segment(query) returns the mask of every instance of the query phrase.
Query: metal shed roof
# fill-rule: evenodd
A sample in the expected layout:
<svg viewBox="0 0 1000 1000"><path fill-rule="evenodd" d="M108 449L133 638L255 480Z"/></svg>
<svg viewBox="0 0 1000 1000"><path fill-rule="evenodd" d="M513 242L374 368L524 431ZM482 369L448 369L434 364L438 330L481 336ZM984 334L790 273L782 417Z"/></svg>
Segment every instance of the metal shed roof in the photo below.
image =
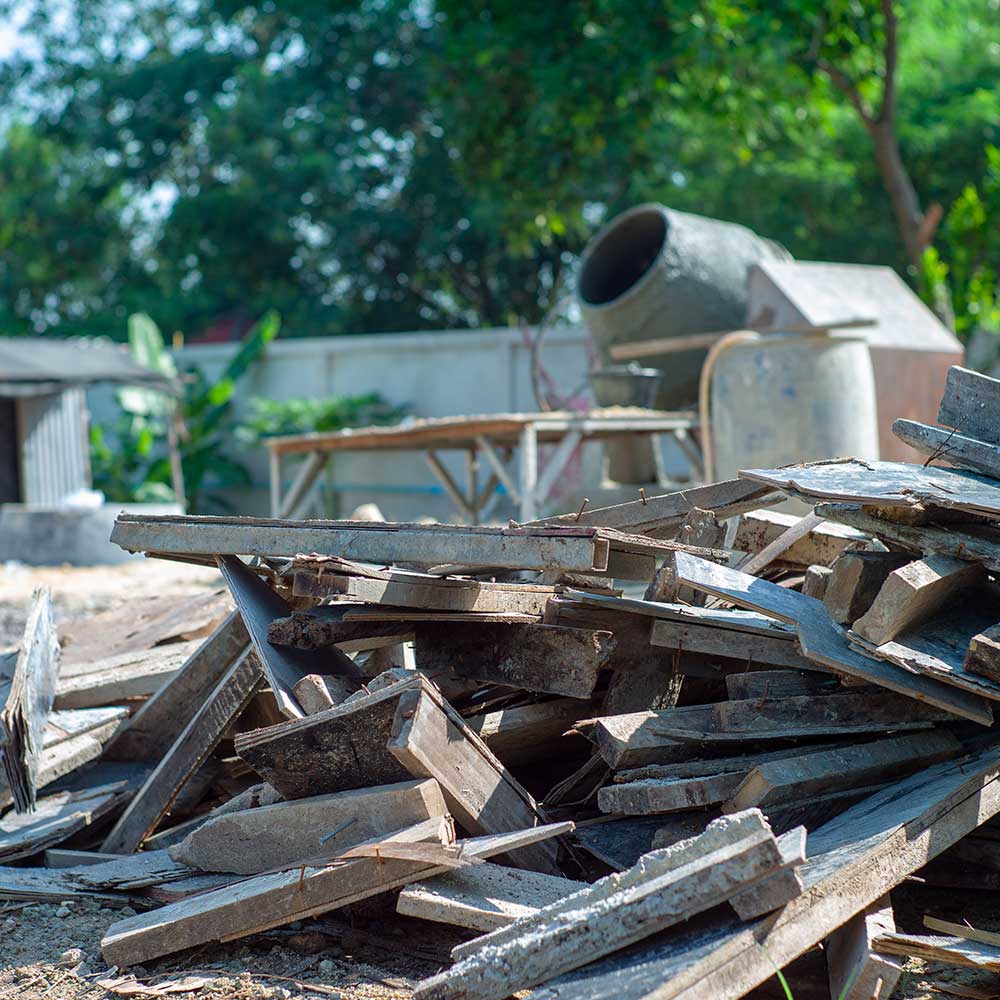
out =
<svg viewBox="0 0 1000 1000"><path fill-rule="evenodd" d="M144 387L175 395L181 391L178 383L152 370L139 365L126 347L105 339L87 338L60 339L23 337L0 337L0 395L19 397L50 394L72 386L84 386L100 382L106 382Z"/></svg>

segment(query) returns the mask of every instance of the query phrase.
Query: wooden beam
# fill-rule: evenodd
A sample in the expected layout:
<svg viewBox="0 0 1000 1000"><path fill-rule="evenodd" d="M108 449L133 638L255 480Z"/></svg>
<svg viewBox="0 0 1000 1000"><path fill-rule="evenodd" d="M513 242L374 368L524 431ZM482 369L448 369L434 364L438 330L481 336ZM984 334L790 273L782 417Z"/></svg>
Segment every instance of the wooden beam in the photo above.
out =
<svg viewBox="0 0 1000 1000"><path fill-rule="evenodd" d="M754 670L741 673L728 674L725 679L728 697L732 700L775 699L808 695L821 695L835 693L838 681L833 676L814 673L807 673L797 670Z"/></svg>
<svg viewBox="0 0 1000 1000"><path fill-rule="evenodd" d="M558 698L518 707L498 710L464 719L466 725L481 738L495 756L509 766L559 758L569 754L574 754L587 745L581 739L566 735L576 720L589 711L590 703L570 698Z"/></svg>
<svg viewBox="0 0 1000 1000"><path fill-rule="evenodd" d="M248 649L225 673L205 702L199 706L166 754L104 840L101 849L109 853L128 853L137 850L147 836L152 833L183 787L216 746L227 728L248 703L262 681L262 670L255 654Z"/></svg>
<svg viewBox="0 0 1000 1000"><path fill-rule="evenodd" d="M794 632L774 629L771 635L765 636L718 627L709 623L703 625L696 622L679 622L662 619L653 621L649 641L652 646L677 650L683 653L700 653L732 660L747 666L792 667L816 672L817 666L800 653ZM680 664L683 670L683 656Z"/></svg>
<svg viewBox="0 0 1000 1000"><path fill-rule="evenodd" d="M994 444L1000 444L1000 380L960 366L952 366L949 370L937 418L939 423L960 430L963 435Z"/></svg>
<svg viewBox="0 0 1000 1000"><path fill-rule="evenodd" d="M1000 683L1000 623L972 637L969 643L967 653L963 665L965 670L983 676Z"/></svg>
<svg viewBox="0 0 1000 1000"><path fill-rule="evenodd" d="M807 522L801 517L780 511L766 509L749 511L740 517L731 547L752 557L758 556L781 539L783 547L770 557L772 561L804 568L815 564L829 566L850 546L865 545L869 540L863 532L842 525L825 523L822 516ZM787 534L792 528L796 529L794 534ZM758 572L745 569L744 572Z"/></svg>
<svg viewBox="0 0 1000 1000"><path fill-rule="evenodd" d="M944 462L951 466L987 475L993 478L1000 478L1000 446L969 437L957 431L927 425L916 421L896 419L891 427L895 436L919 452L931 456L932 460Z"/></svg>
<svg viewBox="0 0 1000 1000"><path fill-rule="evenodd" d="M873 644L878 645L891 641L905 631L925 621L956 595L984 583L987 576L979 563L964 561L947 556L933 555L908 564L890 573L867 612L853 623L853 631Z"/></svg>
<svg viewBox="0 0 1000 1000"><path fill-rule="evenodd" d="M835 1000L888 1000L903 972L902 964L875 951L875 939L882 934L895 932L895 923L890 899L886 895L852 918L830 935L824 946L829 974L830 996Z"/></svg>
<svg viewBox="0 0 1000 1000"><path fill-rule="evenodd" d="M822 601L833 620L840 624L852 623L869 610L877 595L891 573L904 566L910 561L907 556L893 552L876 552L846 551L833 562L831 577Z"/></svg>

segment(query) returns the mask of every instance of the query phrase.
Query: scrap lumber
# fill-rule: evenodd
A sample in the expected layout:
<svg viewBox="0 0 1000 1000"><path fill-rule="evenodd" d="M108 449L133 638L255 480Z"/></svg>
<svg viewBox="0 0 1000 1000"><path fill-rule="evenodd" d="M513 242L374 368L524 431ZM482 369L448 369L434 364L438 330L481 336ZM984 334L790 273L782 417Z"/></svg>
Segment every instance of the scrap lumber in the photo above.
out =
<svg viewBox="0 0 1000 1000"><path fill-rule="evenodd" d="M158 761L168 750L189 719L192 706L203 704L225 673L249 646L249 636L238 611L232 611L191 655L175 676L141 707L116 737L107 752L109 759Z"/></svg>
<svg viewBox="0 0 1000 1000"><path fill-rule="evenodd" d="M464 719L466 724L485 743L492 753L509 766L527 763L540 759L556 759L579 751L582 741L567 734L577 719L587 712L588 703L569 698L558 698L514 708L501 709Z"/></svg>
<svg viewBox="0 0 1000 1000"><path fill-rule="evenodd" d="M538 624L519 625L421 622L416 625L415 657L417 669L430 674L450 670L462 677L547 694L583 699L591 697L597 682L598 673L607 663L615 645L611 633Z"/></svg>
<svg viewBox="0 0 1000 1000"><path fill-rule="evenodd" d="M875 939L896 930L891 903L887 895L854 916L829 936L824 945L827 962L831 997L837 1000L888 1000L902 974L902 964L875 950Z"/></svg>
<svg viewBox="0 0 1000 1000"><path fill-rule="evenodd" d="M836 679L831 676L792 670L753 670L742 673L727 674L725 680L727 692L730 699L739 700L793 697L814 694L833 694L837 687Z"/></svg>
<svg viewBox="0 0 1000 1000"><path fill-rule="evenodd" d="M931 555L923 559L912 562L890 573L868 611L853 623L853 631L874 645L881 645L894 639L902 633L924 622L956 596L985 582L986 577L982 566L978 563L963 561L949 556Z"/></svg>
<svg viewBox="0 0 1000 1000"><path fill-rule="evenodd" d="M109 785L104 785L77 792L58 792L43 796L37 800L33 812L22 814L9 814L0 821L0 863L5 864L31 855L58 844L111 811L127 798L129 791L125 781Z"/></svg>
<svg viewBox="0 0 1000 1000"><path fill-rule="evenodd" d="M190 867L171 858L165 849L121 856L114 856L100 863L81 866L68 873L69 878L83 888L122 891L142 888L188 877L195 874Z"/></svg>
<svg viewBox="0 0 1000 1000"><path fill-rule="evenodd" d="M1000 948L1000 933L980 930L963 923L956 923L925 915L923 919L924 926L929 929L939 931L945 934L981 943Z"/></svg>
<svg viewBox="0 0 1000 1000"><path fill-rule="evenodd" d="M821 602L764 580L678 552L674 557L678 578L699 589L744 608L761 612L796 625L801 649L806 656L837 672L872 683L985 725L991 725L992 711L984 698L918 674L911 674L859 652L851 647L843 630L830 620Z"/></svg>
<svg viewBox="0 0 1000 1000"><path fill-rule="evenodd" d="M200 640L188 640L137 652L129 651L88 664L88 670L68 673L62 669L56 684L54 706L61 709L86 708L151 696L176 675L188 659L201 645Z"/></svg>
<svg viewBox="0 0 1000 1000"><path fill-rule="evenodd" d="M224 813L208 819L169 850L170 858L188 867L211 872L228 872L251 875L309 860L322 852L324 837L341 827L346 827L330 842L338 851L446 813L447 809L439 787L434 780L418 780L281 802L256 808Z"/></svg>
<svg viewBox="0 0 1000 1000"><path fill-rule="evenodd" d="M86 865L100 864L106 861L113 860L122 856L107 854L102 852L78 850L63 848L53 848L44 852L43 861L45 868L74 868Z"/></svg>
<svg viewBox="0 0 1000 1000"><path fill-rule="evenodd" d="M506 867L490 862L448 872L426 881L405 886L398 897L396 911L403 915L488 932L507 925L585 887L586 883L552 875Z"/></svg>
<svg viewBox="0 0 1000 1000"><path fill-rule="evenodd" d="M622 570L643 574L640 579L651 577L654 559L678 548L678 544L604 527L497 527L310 520L306 521L202 516L148 516L122 512L116 520L111 540L126 550L179 555L244 555L293 557L302 552L334 553L342 557L384 565L402 561L427 566L483 566L504 569L557 569L624 576ZM616 568L609 565L612 554L625 558ZM710 556L722 555L702 550L699 554Z"/></svg>
<svg viewBox="0 0 1000 1000"><path fill-rule="evenodd" d="M226 729L248 703L262 681L262 669L254 652L248 648L224 674L206 700L199 706L105 839L100 849L109 853L128 853L137 849L165 815L188 779L194 774L218 743Z"/></svg>
<svg viewBox="0 0 1000 1000"><path fill-rule="evenodd" d="M53 704L59 665L59 647L53 620L51 600L47 589L39 588L33 595L12 678L0 716L0 758L7 784L12 794L15 809L20 813L32 810L37 798L37 779L43 747L46 721Z"/></svg>
<svg viewBox="0 0 1000 1000"><path fill-rule="evenodd" d="M870 609L877 595L891 573L907 564L910 560L900 553L847 550L833 563L831 577L822 600L831 618L839 624L853 623Z"/></svg>
<svg viewBox="0 0 1000 1000"><path fill-rule="evenodd" d="M763 701L758 699L724 702L598 718L584 730L610 767L623 769L690 758L691 743L731 746L753 742L841 736L897 730L925 729L949 716L943 711L904 699L889 692L843 691L821 696L809 695Z"/></svg>
<svg viewBox="0 0 1000 1000"><path fill-rule="evenodd" d="M746 774L738 771L706 775L701 777L659 778L641 779L630 783L614 784L601 788L598 793L598 807L604 813L620 815L650 815L700 809L726 801L737 791ZM705 762L703 770L710 771L710 762Z"/></svg>
<svg viewBox="0 0 1000 1000"><path fill-rule="evenodd" d="M802 593L820 600L824 600L833 572L831 567L819 565L811 565L806 570L802 585Z"/></svg>
<svg viewBox="0 0 1000 1000"><path fill-rule="evenodd" d="M891 427L894 435L914 449L931 457L932 461L943 461L954 467L984 474L995 479L1000 478L1000 446L965 435L959 432L904 419L896 419Z"/></svg>
<svg viewBox="0 0 1000 1000"><path fill-rule="evenodd" d="M722 628L710 623L700 624L695 621L688 623L657 618L652 624L649 640L652 646L678 650L685 653L701 653L724 658L753 666L792 667L802 670L817 671L817 666L800 653L794 631L776 628L768 636Z"/></svg>
<svg viewBox="0 0 1000 1000"><path fill-rule="evenodd" d="M334 647L321 651L309 652L292 648L272 646L268 639L268 629L273 619L285 617L292 611L287 602L245 564L233 556L219 556L219 567L230 589L235 604L243 619L259 661L282 714L290 718L300 718L306 714L294 696L294 684L309 674L336 675L340 683L331 679L331 684L337 683L338 693L345 697L360 686L358 669L347 655Z"/></svg>
<svg viewBox="0 0 1000 1000"><path fill-rule="evenodd" d="M953 966L977 969L996 973L1000 971L1000 947L993 946L955 936L938 936L896 933L880 933L875 939L874 946L882 954L906 957L917 957L929 961Z"/></svg>
<svg viewBox="0 0 1000 1000"><path fill-rule="evenodd" d="M803 885L799 872L806 859L807 832L805 826L799 826L784 833L776 839L780 858L779 864L773 872L759 882L736 892L728 901L742 920L747 921L764 915L782 907L802 893Z"/></svg>
<svg viewBox="0 0 1000 1000"><path fill-rule="evenodd" d="M356 695L329 711L235 736L236 753L287 799L292 799L403 781L412 777L387 749L400 693L419 680L413 678L367 695Z"/></svg>
<svg viewBox="0 0 1000 1000"><path fill-rule="evenodd" d="M993 444L1000 444L1000 380L960 366L951 366L949 370L937 418L940 424L960 429L963 434Z"/></svg>
<svg viewBox="0 0 1000 1000"><path fill-rule="evenodd" d="M713 511L720 521L751 510L755 510L781 503L784 498L781 493L738 479L708 485L602 508L586 509L581 513L564 514L533 522L534 525L551 525L574 526L578 524L607 527L657 537L669 537L681 527L691 510L695 508Z"/></svg>
<svg viewBox="0 0 1000 1000"><path fill-rule="evenodd" d="M785 566L808 567L815 564L828 566L851 545L865 545L869 539L862 532L844 525L825 523L822 516L808 522L796 515L774 510L752 510L740 517L730 548L756 557L783 536L787 538L786 547L771 560ZM785 535L793 526L802 532L798 537Z"/></svg>
<svg viewBox="0 0 1000 1000"><path fill-rule="evenodd" d="M379 858L375 853L339 860L334 853L330 862L280 873L262 875L174 902L157 910L127 918L111 926L100 944L107 963L128 966L203 943L231 940L320 914L449 870L461 859L490 858L573 830L570 822L459 842L460 852L446 849L455 842L449 819L442 817L393 833L390 842L404 846L439 845L420 859L395 857L389 844Z"/></svg>
<svg viewBox="0 0 1000 1000"><path fill-rule="evenodd" d="M584 965L728 900L737 890L752 885L770 874L781 861L774 836L757 810L726 821L714 821L700 837L645 855L631 871L613 875L453 951L459 961L451 968L416 985L414 1000L498 1000Z"/></svg>
<svg viewBox="0 0 1000 1000"><path fill-rule="evenodd" d="M826 503L817 505L817 509L825 518L854 526L878 536L889 546L919 555L935 553L960 557L968 561L981 562L987 570L1000 571L1000 535L990 528L968 523L944 527L928 524L910 525L878 515L876 509L845 503Z"/></svg>
<svg viewBox="0 0 1000 1000"><path fill-rule="evenodd" d="M797 801L806 797L852 787L862 787L909 774L922 767L961 755L962 746L954 736L944 730L898 737L818 752L804 753L800 756L758 765L748 774L723 807L724 811L736 811L755 806L763 807Z"/></svg>
<svg viewBox="0 0 1000 1000"><path fill-rule="evenodd" d="M437 779L451 813L463 828L473 834L498 834L545 824L546 820L536 802L429 682L419 676L416 684L406 684L400 697L387 749L413 777ZM554 844L542 842L512 854L510 860L519 867L556 874Z"/></svg>
<svg viewBox="0 0 1000 1000"><path fill-rule="evenodd" d="M314 715L333 707L343 699L339 690L331 690L330 679L317 674L308 674L295 683L293 693L296 700L306 716Z"/></svg>
<svg viewBox="0 0 1000 1000"><path fill-rule="evenodd" d="M841 459L791 465L777 469L760 469L741 471L741 476L813 503L829 500L864 504L872 507L911 509L922 506L985 516L994 519L1000 518L1000 482L977 474L961 470L893 462L866 462L855 459Z"/></svg>
<svg viewBox="0 0 1000 1000"><path fill-rule="evenodd" d="M608 687L602 708L602 713L617 714L640 710L649 710L674 707L678 701L685 676L676 669L674 664L661 663L643 670L622 670L614 673Z"/></svg>
<svg viewBox="0 0 1000 1000"><path fill-rule="evenodd" d="M357 606L345 603L319 606L303 611L295 611L287 617L274 619L268 629L268 640L272 645L289 646L304 650L313 650L336 646L345 652L368 651L413 640L413 631L411 622L364 619L345 620L349 608Z"/></svg>
<svg viewBox="0 0 1000 1000"><path fill-rule="evenodd" d="M937 765L894 784L845 811L808 837L809 862L802 870L804 892L772 917L750 924L720 918L687 928L646 948L619 955L548 983L545 990L532 994L533 1000L594 1000L612 995L624 1000L655 997L659 1000L736 1000L832 933L934 857L1000 810L1000 751L993 747L966 758Z"/></svg>
<svg viewBox="0 0 1000 1000"><path fill-rule="evenodd" d="M1000 683L1000 624L991 627L973 636L969 641L967 652L962 667L967 671Z"/></svg>

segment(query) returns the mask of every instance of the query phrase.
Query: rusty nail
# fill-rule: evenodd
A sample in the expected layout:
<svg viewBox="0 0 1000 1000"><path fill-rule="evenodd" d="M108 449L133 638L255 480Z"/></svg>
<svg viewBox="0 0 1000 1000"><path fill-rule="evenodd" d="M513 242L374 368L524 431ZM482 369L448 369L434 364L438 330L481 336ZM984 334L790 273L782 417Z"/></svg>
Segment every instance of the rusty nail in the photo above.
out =
<svg viewBox="0 0 1000 1000"><path fill-rule="evenodd" d="M639 487L639 492L641 501L644 506L647 505L647 500L645 495L644 488Z"/></svg>
<svg viewBox="0 0 1000 1000"><path fill-rule="evenodd" d="M581 505L574 520L578 522L590 500L588 497L584 497Z"/></svg>

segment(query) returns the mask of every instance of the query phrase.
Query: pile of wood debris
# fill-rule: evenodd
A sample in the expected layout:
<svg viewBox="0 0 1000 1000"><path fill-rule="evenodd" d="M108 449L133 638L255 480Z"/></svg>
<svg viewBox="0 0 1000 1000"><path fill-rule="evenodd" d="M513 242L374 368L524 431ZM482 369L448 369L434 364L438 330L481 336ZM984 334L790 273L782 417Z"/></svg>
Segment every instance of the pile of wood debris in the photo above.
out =
<svg viewBox="0 0 1000 1000"><path fill-rule="evenodd" d="M888 893L912 876L949 886L980 886L1000 832L1000 742L991 727L1000 689L1000 382L953 368L939 418L950 430L900 421L900 435L952 467L843 460L742 473L741 479L508 528L120 515L112 539L132 552L219 566L228 589L212 599L140 601L79 626L58 645L47 595L39 592L3 698L4 817L0 822L0 899L63 900L84 896L129 902L138 913L111 926L101 946L108 963L124 968L193 946L238 938L383 895L403 914L469 929L450 966L415 989L420 1000L497 999L530 989L534 998L739 998L802 954L822 945L835 999L888 998L907 954L1000 972L1000 936L931 919L932 935L897 934ZM813 507L798 515L773 510L791 497Z"/></svg>

